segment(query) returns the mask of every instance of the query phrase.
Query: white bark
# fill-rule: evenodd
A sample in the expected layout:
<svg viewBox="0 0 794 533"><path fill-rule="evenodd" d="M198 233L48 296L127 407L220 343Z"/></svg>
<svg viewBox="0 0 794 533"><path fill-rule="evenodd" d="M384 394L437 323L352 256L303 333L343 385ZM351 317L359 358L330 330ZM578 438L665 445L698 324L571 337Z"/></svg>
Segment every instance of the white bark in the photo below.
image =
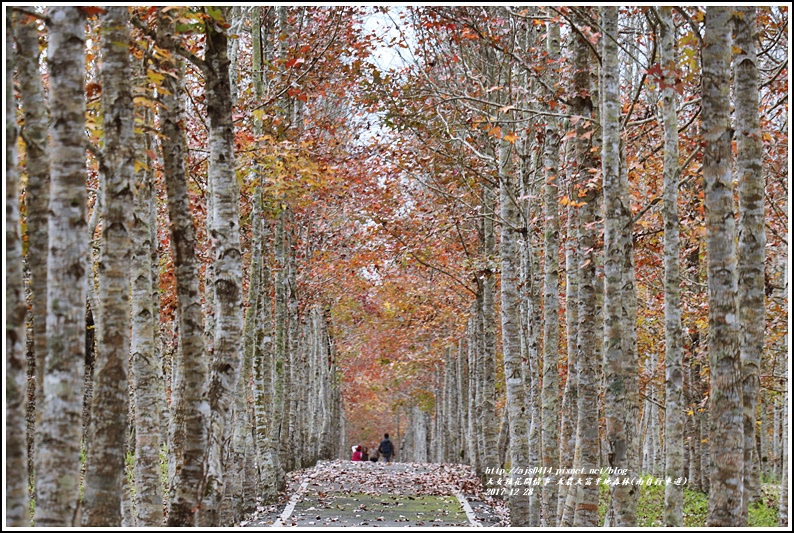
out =
<svg viewBox="0 0 794 533"><path fill-rule="evenodd" d="M711 430L709 437L713 465L709 498L708 527L740 525L743 487L743 431L740 360L739 355L739 319L737 309L737 274L736 227L733 202L730 109L731 7L709 7L707 11L703 53L702 98L703 172L705 195L709 317L710 397Z"/></svg>
<svg viewBox="0 0 794 533"><path fill-rule="evenodd" d="M735 31L735 67L734 96L737 154L735 166L739 184L738 301L740 328L740 356L742 372L742 393L744 436L744 486L742 508L742 525L746 524L749 503L760 499L760 482L759 456L756 446L756 427L761 364L764 342L765 313L764 266L766 244L764 202L763 149L761 139L759 109L758 68L755 48L757 36L755 7L746 6L737 9L734 15Z"/></svg>
<svg viewBox="0 0 794 533"><path fill-rule="evenodd" d="M130 283L129 266L131 258L130 236L134 159L133 109L129 47L128 7L124 6L109 6L101 16L102 36L102 60L100 74L102 89L104 148L101 173L104 178L102 209L102 240L98 273L100 305L97 356L94 365L94 379L91 442L88 452L82 525L87 526L113 527L121 524L121 500L129 424L128 366L130 349Z"/></svg>
<svg viewBox="0 0 794 533"><path fill-rule="evenodd" d="M77 503L80 463L80 445L82 434L83 372L85 352L85 315L89 236L86 223L85 95L84 86L85 56L85 14L77 7L51 7L47 13L50 20L48 46L50 98L59 105L52 109L50 126L51 174L47 299L48 303L47 328L48 350L43 372L44 378L41 408L41 442L36 467L37 476L35 522L38 527L73 527Z"/></svg>

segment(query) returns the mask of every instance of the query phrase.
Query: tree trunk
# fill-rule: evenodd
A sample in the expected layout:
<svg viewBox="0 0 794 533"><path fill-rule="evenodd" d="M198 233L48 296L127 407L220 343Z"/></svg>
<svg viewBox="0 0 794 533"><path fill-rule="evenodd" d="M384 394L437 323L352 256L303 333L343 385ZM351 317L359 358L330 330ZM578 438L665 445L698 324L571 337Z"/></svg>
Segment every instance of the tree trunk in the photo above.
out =
<svg viewBox="0 0 794 533"><path fill-rule="evenodd" d="M559 462L560 468L569 469L574 466L575 438L576 426L576 410L578 403L578 383L576 367L576 342L578 327L578 308L579 250L577 244L579 209L569 205L568 213L565 258L566 264L566 335L567 357L567 375L563 392L561 411L560 459ZM571 486L563 484L558 497L557 513L558 527L562 525L564 509ZM571 185L570 194L571 198L575 189Z"/></svg>
<svg viewBox="0 0 794 533"><path fill-rule="evenodd" d="M227 37L223 31L216 31L214 22L206 24L206 42L205 65L207 113L209 120L209 144L210 154L208 176L212 199L212 231L210 237L213 244L214 258L213 292L215 327L213 345L214 351L208 393L210 408L209 444L206 459L203 504L200 521L207 526L219 526L219 511L223 490L223 471L221 458L224 453L224 443L228 442L228 419L240 373L243 322L242 303L242 261L240 247L239 208L239 191L235 169L234 145Z"/></svg>
<svg viewBox="0 0 794 533"><path fill-rule="evenodd" d="M88 452L82 525L112 527L121 524L121 483L124 475L129 412L128 369L130 346L130 232L132 219L129 207L133 202L132 183L134 164L133 106L130 79L128 7L107 7L101 17L102 33L102 59L100 75L102 89L104 148L100 172L104 178L102 209L102 244L99 272L100 314L97 357L95 361L92 418L92 441Z"/></svg>
<svg viewBox="0 0 794 533"><path fill-rule="evenodd" d="M52 111L50 124L51 182L48 229L50 238L47 281L47 357L42 371L45 376L41 406L41 444L37 460L37 493L35 524L40 527L74 527L79 485L83 376L85 351L86 272L88 263L88 235L86 217L85 97L84 88L85 56L85 14L77 7L51 7L49 11L49 87L51 100L59 104Z"/></svg>
<svg viewBox="0 0 794 533"><path fill-rule="evenodd" d="M620 111L620 86L618 62L618 7L601 7L603 52L602 125L603 138L602 151L602 173L604 185L605 220L604 239L605 252L604 323L605 418L606 424L607 458L612 469L610 491L616 527L636 527L637 484L630 482L635 475L631 462L634 453L631 436L636 433L635 407L637 400L636 376L637 372L636 357L627 340L636 320L629 309L630 293L633 289L630 199L627 182L622 179L621 166Z"/></svg>
<svg viewBox="0 0 794 533"><path fill-rule="evenodd" d="M17 15L16 34L16 60L24 118L24 127L21 133L25 144L25 166L27 177L26 195L27 251L27 261L30 271L30 279L33 349L31 361L35 363L27 372L35 374L33 408L35 412L33 434L27 437L33 439L33 456L37 455L41 445L39 428L41 421L41 404L43 400L43 386L47 339L46 335L47 301L48 206L50 188L48 130L49 114L43 91L40 69L40 50L38 28L38 21L31 17ZM31 471L36 461L32 456L29 466Z"/></svg>
<svg viewBox="0 0 794 533"><path fill-rule="evenodd" d="M175 377L172 398L172 417L169 439L169 450L175 464L175 471L171 480L167 526L195 526L195 514L199 507L203 490L204 459L208 440L207 420L209 409L206 384L207 369L199 279L199 262L196 256L196 237L187 194L183 132L183 110L181 101L183 68L175 62L174 22L170 15L160 10L158 14L158 41L169 54L160 62L163 71L175 74L165 76L160 115L163 168L167 190L172 252L174 257L177 299L177 314L179 334L179 347L173 372Z"/></svg>
<svg viewBox="0 0 794 533"><path fill-rule="evenodd" d="M702 449L699 414L698 412L700 399L697 394L698 387L696 385L699 375L699 366L694 359L696 355L693 349L692 354L693 359L690 363L689 370L689 383L688 387L689 393L689 411L686 418L691 428L690 433L690 457L688 475L690 489L702 493L703 489L701 481L702 476L701 469L701 461Z"/></svg>
<svg viewBox="0 0 794 533"><path fill-rule="evenodd" d="M711 527L740 525L743 485L743 430L740 362L739 357L739 323L737 313L737 278L736 227L734 216L731 168L730 88L731 30L731 7L709 7L707 11L702 60L703 67L702 92L703 169L706 213L706 238L708 262L709 344L711 386L710 397L711 430L709 438L713 465L707 525Z"/></svg>
<svg viewBox="0 0 794 533"><path fill-rule="evenodd" d="M478 473L482 470L481 465L481 459L479 447L479 440L477 437L478 407L477 388L477 379L479 362L477 356L477 348L478 344L476 331L477 313L476 306L473 315L468 321L467 334L468 390L468 412L467 441L470 452L469 457L469 463Z"/></svg>
<svg viewBox="0 0 794 533"><path fill-rule="evenodd" d="M273 422L271 439L277 455L276 490L282 490L284 483L284 473L290 469L287 460L289 436L288 420L289 414L289 335L286 242L286 211L280 211L275 240L275 315L274 319L275 339L273 403Z"/></svg>
<svg viewBox="0 0 794 533"><path fill-rule="evenodd" d="M560 416L558 411L559 381L558 361L559 341L559 218L557 205L559 201L560 143L557 118L549 117L545 129L545 147L543 164L545 169L544 204L545 226L544 252L545 260L544 271L543 316L542 422L543 426L542 439L542 465L544 469L544 476L549 483L543 485L543 513L547 527L556 526L558 490L556 471L559 466L559 432ZM547 42L548 59L553 63L551 67L556 70L560 57L560 26L555 23L547 23ZM553 75L546 77L551 80Z"/></svg>
<svg viewBox="0 0 794 533"><path fill-rule="evenodd" d="M598 467L598 376L595 353L598 334L596 327L596 231L595 227L600 184L590 179L587 171L597 166L590 151L591 143L586 136L595 125L586 118L592 115L593 108L589 86L589 66L591 59L589 48L582 35L576 37L574 64L574 88L576 96L572 106L572 113L586 117L576 123L576 167L579 200L585 204L580 207L578 248L581 252L579 265L577 362L578 394L576 445L579 450L579 459L575 466L583 470L583 483L590 483L576 488L573 526L577 527L596 526L598 519L598 475L589 474Z"/></svg>
<svg viewBox="0 0 794 533"><path fill-rule="evenodd" d="M764 177L762 171L763 152L759 114L758 71L755 46L757 36L755 7L745 6L737 9L734 15L736 56L734 60L735 79L734 84L735 119L737 147L736 171L738 175L739 213L738 230L738 300L744 436L744 486L742 506L742 525L746 524L749 503L760 499L760 474L756 440L756 423L760 383L759 378L764 342L765 315L764 264L766 242L764 204Z"/></svg>
<svg viewBox="0 0 794 533"><path fill-rule="evenodd" d="M19 192L19 173L17 165L17 137L16 108L13 89L14 71L13 29L11 8L6 8L6 82L5 86L6 118L6 169L5 186L6 191L5 254L6 374L6 431L5 474L7 478L5 510L6 508L6 527L26 527L30 526L27 483L28 477L25 402L26 396L26 361L24 352L26 303L24 294L22 244L20 233Z"/></svg>
<svg viewBox="0 0 794 533"><path fill-rule="evenodd" d="M132 288L132 313L131 360L133 379L133 402L135 414L135 499L136 525L152 527L163 525L163 499L160 476L160 451L163 440L160 415L163 411L163 396L162 367L155 337L155 324L158 317L159 302L151 289L155 283L151 266L151 256L157 242L152 238L156 233L156 214L154 193L154 176L151 159L146 155L151 148L151 139L148 134L140 133L136 135L138 157L144 157L136 176L132 231L133 251L131 262Z"/></svg>
<svg viewBox="0 0 794 533"><path fill-rule="evenodd" d="M506 391L506 407L509 418L509 448L511 471L511 479L516 480L524 479L530 465L528 455L528 429L525 381L521 358L521 330L518 259L517 234L521 225L513 182L512 147L507 141L502 141L500 152L500 211L502 225L500 251L501 259L501 315ZM508 498L512 527L529 526L529 502L521 489ZM497 468L496 461L485 465Z"/></svg>
<svg viewBox="0 0 794 533"><path fill-rule="evenodd" d="M528 202L524 211L524 227L522 273L521 283L523 290L521 306L522 312L522 366L528 413L529 434L528 439L528 464L532 467L537 467L542 465L541 418L540 345L542 332L541 283L538 274L540 270L533 235L537 233L534 221L539 218L535 212L536 204ZM521 170L521 196L534 197L538 194L534 183L536 163L540 151L535 151L535 157L524 157ZM541 523L541 498L540 489L533 488L529 496L529 527L539 527Z"/></svg>
<svg viewBox="0 0 794 533"><path fill-rule="evenodd" d="M496 466L497 459L496 450L496 444L498 437L498 420L496 416L495 405L496 396L495 385L495 361L496 357L495 318L495 287L496 275L492 269L488 268L482 285L481 328L482 333L478 366L478 373L481 384L481 392L478 402L478 424L480 428L482 439L480 468ZM495 194L491 185L486 185L484 192L483 209L484 214L483 225L483 253L486 258L494 257L496 251L495 244L494 220L495 204Z"/></svg>
<svg viewBox="0 0 794 533"><path fill-rule="evenodd" d="M455 455L452 459L452 463L468 463L470 454L466 437L467 433L469 414L468 409L469 405L468 382L468 363L465 338L461 338L458 342L457 367L458 375L457 377L458 389L457 397L458 401L456 408L459 418L459 430L457 436L457 445L455 449Z"/></svg>
<svg viewBox="0 0 794 533"><path fill-rule="evenodd" d="M666 373L665 414L665 476L674 480L687 477L683 462L683 374L682 363L683 357L679 267L680 245L678 205L679 156L678 143L678 127L675 91L675 31L671 7L661 7L659 11L660 17L660 55L664 76L664 85L661 104L664 123L664 197L663 209L664 225L664 245L665 293L664 302L665 324L665 369ZM680 528L683 524L683 484L670 483L665 485L665 502L664 521L667 526Z"/></svg>

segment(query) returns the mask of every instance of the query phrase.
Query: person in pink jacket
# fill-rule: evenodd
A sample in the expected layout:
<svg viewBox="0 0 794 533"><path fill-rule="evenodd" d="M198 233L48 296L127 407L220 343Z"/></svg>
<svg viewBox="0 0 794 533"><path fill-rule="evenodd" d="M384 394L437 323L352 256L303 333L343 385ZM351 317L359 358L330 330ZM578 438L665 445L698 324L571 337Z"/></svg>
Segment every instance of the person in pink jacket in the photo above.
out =
<svg viewBox="0 0 794 533"><path fill-rule="evenodd" d="M362 457L361 446L359 445L360 446L356 446L355 452L353 452L352 459L352 461L361 461Z"/></svg>

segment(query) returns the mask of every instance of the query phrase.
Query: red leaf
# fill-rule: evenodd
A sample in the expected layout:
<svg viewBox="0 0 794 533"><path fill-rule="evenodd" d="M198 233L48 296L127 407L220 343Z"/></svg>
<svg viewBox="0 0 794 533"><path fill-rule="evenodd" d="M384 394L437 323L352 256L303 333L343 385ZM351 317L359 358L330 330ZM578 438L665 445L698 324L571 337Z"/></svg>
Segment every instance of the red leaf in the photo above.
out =
<svg viewBox="0 0 794 533"><path fill-rule="evenodd" d="M91 98L98 94L101 94L101 85L95 82L91 82L86 85L85 91L86 89L86 97Z"/></svg>
<svg viewBox="0 0 794 533"><path fill-rule="evenodd" d="M286 62L286 66L287 68L291 68L297 65L305 62L305 58L294 58Z"/></svg>
<svg viewBox="0 0 794 533"><path fill-rule="evenodd" d="M89 17L96 16L100 14L103 14L107 11L103 8L94 6L83 6L78 8Z"/></svg>

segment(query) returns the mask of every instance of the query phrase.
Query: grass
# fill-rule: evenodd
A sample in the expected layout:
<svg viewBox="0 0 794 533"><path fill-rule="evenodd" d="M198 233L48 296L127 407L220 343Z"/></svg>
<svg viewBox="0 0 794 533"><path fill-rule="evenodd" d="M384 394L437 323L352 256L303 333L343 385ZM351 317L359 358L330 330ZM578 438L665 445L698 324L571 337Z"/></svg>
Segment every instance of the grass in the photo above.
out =
<svg viewBox="0 0 794 533"><path fill-rule="evenodd" d="M640 492L637 510L637 526L642 527L660 527L664 525L663 518L665 485L648 485L642 484L640 488ZM778 505L779 485L763 483L760 501L750 505L748 512L748 527L777 527L779 515ZM692 490L684 486L683 527L705 527L708 513L708 495L698 491ZM609 499L609 488L604 484L600 485L599 510L600 525L603 525Z"/></svg>

